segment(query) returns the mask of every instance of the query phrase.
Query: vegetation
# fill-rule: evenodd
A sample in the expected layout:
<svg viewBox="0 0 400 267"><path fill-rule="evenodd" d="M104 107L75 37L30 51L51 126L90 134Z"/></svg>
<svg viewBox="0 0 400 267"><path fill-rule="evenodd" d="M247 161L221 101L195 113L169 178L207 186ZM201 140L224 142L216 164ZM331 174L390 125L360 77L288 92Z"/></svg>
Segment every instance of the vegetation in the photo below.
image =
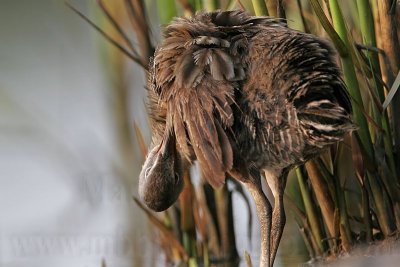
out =
<svg viewBox="0 0 400 267"><path fill-rule="evenodd" d="M292 173L287 191L286 198L289 213L293 213L311 258L324 258L351 251L355 245L394 239L400 228L400 94L395 94L400 82L399 68L400 64L399 32L398 25L399 19L396 15L396 0L365 0L349 1L327 0L240 0L157 0L159 19L160 24L167 24L174 16L190 16L197 10L204 10L246 8L251 14L286 17L289 27L331 39L337 50L345 81L351 96L354 112L354 120L359 128L343 142L333 146L320 157L309 162ZM250 211L250 203L240 184L232 180L223 189L215 190L201 181L195 184L191 173L185 173L185 189L175 206L160 214L151 213L135 199L136 203L144 210L150 221L160 231L160 244L170 262L186 262L190 266L197 266L199 262L208 267L211 262L220 261L234 262L245 252L236 250L233 220L232 195L235 191L242 196ZM130 0L97 2L108 21L108 26L97 29L130 59L146 69L156 44L152 42L152 33L147 14L150 6L154 7L155 1ZM136 126L136 136L145 155L147 146L141 130ZM121 101L120 106L125 107L124 99L130 92L126 89L117 91L115 98ZM136 46L127 35L126 17L130 22L135 34ZM126 110L116 115L119 122L125 125L131 124L123 114ZM113 9L114 2L121 2L120 14ZM132 131L124 127L121 132L121 140L126 139L125 131ZM252 221L250 216L248 229L250 234ZM250 265L251 260L246 253L246 262ZM127 142L121 142L121 147L125 146ZM132 146L132 141L127 145Z"/></svg>

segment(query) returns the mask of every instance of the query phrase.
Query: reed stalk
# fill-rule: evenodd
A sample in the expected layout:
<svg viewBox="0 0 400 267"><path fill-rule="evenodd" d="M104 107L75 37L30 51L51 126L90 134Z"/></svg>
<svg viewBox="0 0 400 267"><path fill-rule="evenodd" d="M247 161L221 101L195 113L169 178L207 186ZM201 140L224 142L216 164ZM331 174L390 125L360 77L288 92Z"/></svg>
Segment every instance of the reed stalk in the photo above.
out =
<svg viewBox="0 0 400 267"><path fill-rule="evenodd" d="M350 94L352 98L354 119L360 129L359 131L362 144L364 147L369 157L373 159L373 148L371 139L369 134L369 130L367 121L363 113L364 107L360 89L358 82L353 60L349 55L345 56L342 55L341 59L344 77L347 86ZM332 15L333 25L340 38L343 41L348 51L351 44L349 42L347 30L343 16L337 0L329 0L330 8Z"/></svg>
<svg viewBox="0 0 400 267"><path fill-rule="evenodd" d="M309 221L310 229L315 240L317 244L316 251L316 255L321 256L324 250L324 247L322 242L323 238L321 227L315 207L314 202L311 197L304 175L302 172L301 168L297 168L296 173L304 205L308 221Z"/></svg>
<svg viewBox="0 0 400 267"><path fill-rule="evenodd" d="M369 132L368 124L365 116L364 115L364 107L353 61L351 57L347 56L348 57L342 57L342 65L344 76L344 78L352 98L354 119L360 129L359 129L358 133L362 147L366 157L374 160L374 150ZM385 236L390 235L393 231L390 220L393 216L386 206L387 201L381 185L378 181L379 177L376 172L368 173L367 176L373 192L373 197L377 210L378 219ZM350 45L347 30L343 16L337 0L329 0L330 7L332 15L333 23L335 29L349 50ZM375 163L373 160L370 163Z"/></svg>
<svg viewBox="0 0 400 267"><path fill-rule="evenodd" d="M377 5L380 21L380 35L382 47L386 55L387 63L382 66L385 73L386 81L389 87L393 84L400 67L400 46L397 34L396 11L396 1L390 0L377 0ZM392 121L394 137L394 154L395 152L397 163L400 158L400 94L396 93L392 100ZM400 174L400 168L398 163L397 166L397 173Z"/></svg>
<svg viewBox="0 0 400 267"><path fill-rule="evenodd" d="M269 14L266 4L264 0L252 0L253 7L256 15L259 16L268 16Z"/></svg>
<svg viewBox="0 0 400 267"><path fill-rule="evenodd" d="M194 191L193 186L190 180L189 172L184 173L184 188L179 198L180 206L180 226L183 236L183 245L189 256L192 257L196 256L195 243L196 245L196 227L194 223L193 204Z"/></svg>
<svg viewBox="0 0 400 267"><path fill-rule="evenodd" d="M213 11L219 8L219 1L217 0L204 0L202 1L203 7L204 9L208 11Z"/></svg>
<svg viewBox="0 0 400 267"><path fill-rule="evenodd" d="M159 19L161 24L164 24L162 25L169 23L172 19L172 18L177 16L177 12L175 0L157 0L158 14Z"/></svg>
<svg viewBox="0 0 400 267"><path fill-rule="evenodd" d="M374 20L372 12L372 8L370 4L369 0L357 0L358 12L360 23L360 27L363 39L364 44L370 47L376 47L376 37L374 24ZM381 124L382 129L384 130L383 134L384 140L384 145L390 168L394 175L396 175L396 169L393 151L391 131L387 112L384 110L382 115L377 106L372 104L374 111L376 121ZM381 79L381 69L377 52L370 51L366 51L367 59L371 66L371 71L377 74ZM375 92L379 99L380 103L383 103L385 99L385 95L384 90L382 83L376 80L372 74L375 86Z"/></svg>
<svg viewBox="0 0 400 267"><path fill-rule="evenodd" d="M317 165L315 161L308 161L305 166L313 189L317 200L319 204L321 211L323 217L329 233L331 237L335 237L334 224L334 204L327 184L322 176L322 174Z"/></svg>
<svg viewBox="0 0 400 267"><path fill-rule="evenodd" d="M238 256L235 243L235 235L232 223L230 221L233 215L232 211L232 207L231 194L228 190L227 185L224 185L222 188L214 190L215 201L220 237L222 257L228 260L235 260Z"/></svg>

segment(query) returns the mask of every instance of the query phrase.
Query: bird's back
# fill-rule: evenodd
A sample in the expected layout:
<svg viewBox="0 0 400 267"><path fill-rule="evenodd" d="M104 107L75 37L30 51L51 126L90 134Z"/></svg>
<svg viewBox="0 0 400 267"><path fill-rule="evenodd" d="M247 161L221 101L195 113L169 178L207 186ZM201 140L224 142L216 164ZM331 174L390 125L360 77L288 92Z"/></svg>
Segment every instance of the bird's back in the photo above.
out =
<svg viewBox="0 0 400 267"><path fill-rule="evenodd" d="M249 65L247 75L247 79L243 85L238 101L240 107L237 111L235 130L235 134L240 143L241 153L246 160L251 162L259 168L265 167L285 168L289 166L299 164L314 156L325 147L342 139L345 133L355 129L350 117L351 109L351 103L334 56L333 50L327 42L315 36L292 30L281 25L271 27L267 25L259 25L260 30L250 40L251 45L249 51L247 61Z"/></svg>

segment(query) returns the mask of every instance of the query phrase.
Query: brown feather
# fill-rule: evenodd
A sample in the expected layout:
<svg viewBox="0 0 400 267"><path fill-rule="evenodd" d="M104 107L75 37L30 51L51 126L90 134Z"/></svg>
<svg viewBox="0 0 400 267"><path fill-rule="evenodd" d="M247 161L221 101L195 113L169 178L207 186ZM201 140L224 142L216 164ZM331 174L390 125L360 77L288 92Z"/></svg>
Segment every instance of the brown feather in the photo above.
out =
<svg viewBox="0 0 400 267"><path fill-rule="evenodd" d="M203 130L200 126L197 121L189 120L187 123L189 136L191 140L193 148L198 159L201 167L207 180L209 181L211 185L215 187L219 187L223 184L225 179L225 175L222 168L221 163L216 156L215 152L207 139ZM186 107L185 112L192 118L196 118L193 116L197 116L190 107Z"/></svg>
<svg viewBox="0 0 400 267"><path fill-rule="evenodd" d="M232 169L233 163L233 153L231 144L228 137L225 132L224 130L218 122L216 122L216 126L218 133L218 137L222 152L222 160L224 168L224 171L228 171Z"/></svg>
<svg viewBox="0 0 400 267"><path fill-rule="evenodd" d="M349 114L351 109L348 95L333 56L331 46L324 41L312 36L289 29L277 19L265 17L253 17L241 11L200 13L192 18L179 18L166 27L163 44L157 49L152 68L152 116L159 125L155 127L158 138L162 138L164 132L174 132L180 153L188 159L197 158L207 180L214 186L220 186L224 181L225 177L224 173L235 167L233 158L241 158L255 168L288 168L302 162L316 153L326 146L341 139L344 133L354 129Z"/></svg>

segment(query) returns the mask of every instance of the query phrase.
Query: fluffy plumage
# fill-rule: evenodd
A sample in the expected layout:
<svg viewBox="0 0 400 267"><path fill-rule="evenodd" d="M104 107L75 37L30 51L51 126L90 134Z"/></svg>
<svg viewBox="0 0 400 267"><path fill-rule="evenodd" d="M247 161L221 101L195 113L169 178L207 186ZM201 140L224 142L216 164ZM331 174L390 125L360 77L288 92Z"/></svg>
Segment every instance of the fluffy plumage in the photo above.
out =
<svg viewBox="0 0 400 267"><path fill-rule="evenodd" d="M225 178L225 173L233 167L235 156L260 169L274 166L285 167L298 164L311 157L323 147L342 139L344 133L354 128L349 115L351 109L348 95L333 57L333 50L325 41L310 35L289 29L278 20L266 17L252 17L241 11L201 13L192 18L178 18L166 28L163 42L156 52L151 68L150 95L149 107L156 129L154 144L159 142L169 132L174 132L180 153L189 160L197 158L204 173L204 177L215 187L221 186Z"/></svg>

